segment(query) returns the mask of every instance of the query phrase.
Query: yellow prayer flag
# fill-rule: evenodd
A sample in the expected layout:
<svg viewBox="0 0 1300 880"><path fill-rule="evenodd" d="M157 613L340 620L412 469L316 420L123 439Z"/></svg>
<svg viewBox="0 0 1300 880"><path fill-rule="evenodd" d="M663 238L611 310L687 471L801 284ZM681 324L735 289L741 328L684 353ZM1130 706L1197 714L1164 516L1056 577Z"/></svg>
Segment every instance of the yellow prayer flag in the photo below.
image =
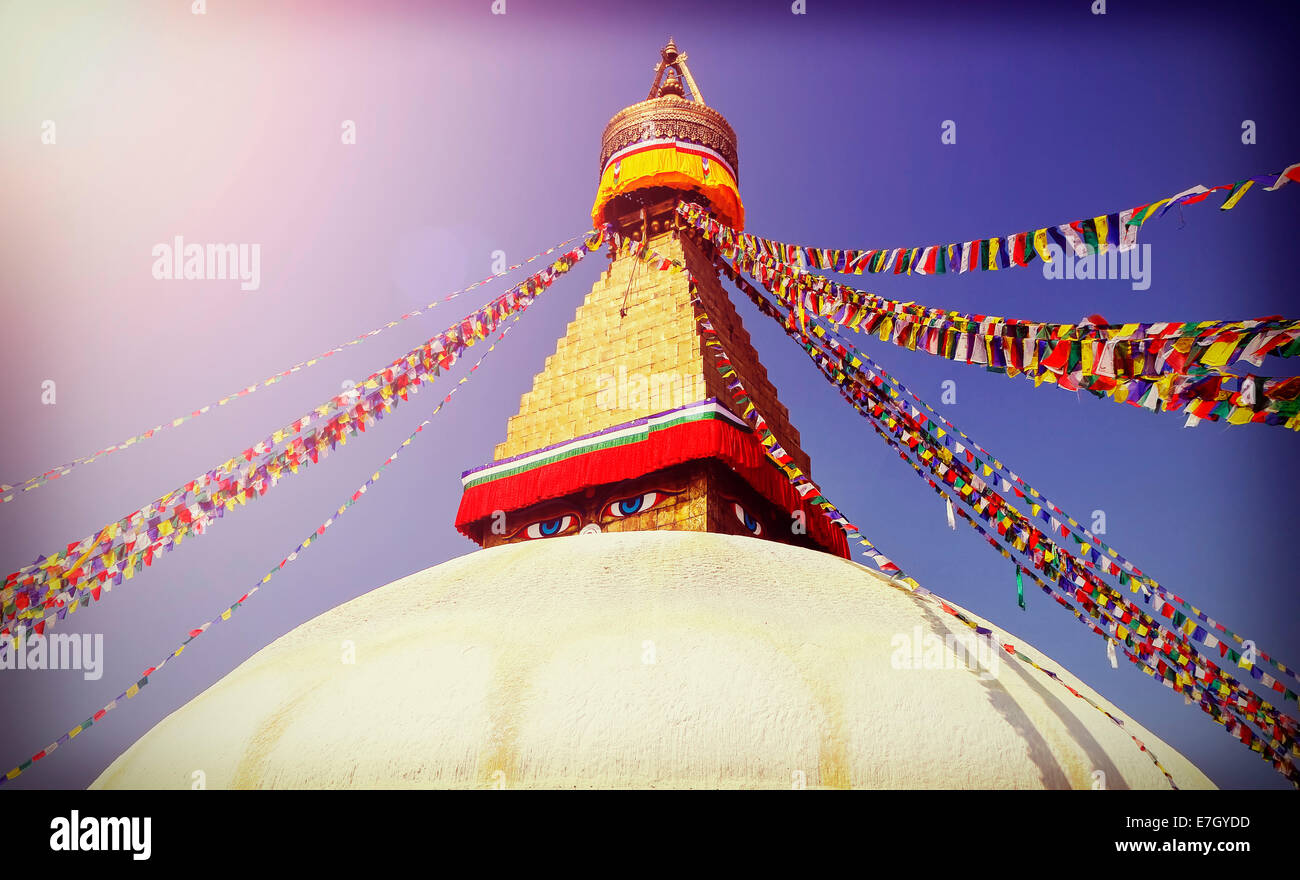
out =
<svg viewBox="0 0 1300 880"><path fill-rule="evenodd" d="M1222 204L1221 210L1229 210L1233 208L1244 195L1254 184L1254 180L1248 180Z"/></svg>
<svg viewBox="0 0 1300 880"><path fill-rule="evenodd" d="M1209 366L1225 366L1231 356L1237 350L1239 338L1233 334L1229 334L1229 338L1213 343L1202 357L1200 363Z"/></svg>
<svg viewBox="0 0 1300 880"><path fill-rule="evenodd" d="M1048 244L1048 233L1046 228L1036 230L1033 234L1033 246L1035 251L1044 262L1052 262L1052 256Z"/></svg>
<svg viewBox="0 0 1300 880"><path fill-rule="evenodd" d="M1109 246L1109 222L1106 214L1093 218L1094 228L1095 228L1098 242L1098 253L1105 253Z"/></svg>

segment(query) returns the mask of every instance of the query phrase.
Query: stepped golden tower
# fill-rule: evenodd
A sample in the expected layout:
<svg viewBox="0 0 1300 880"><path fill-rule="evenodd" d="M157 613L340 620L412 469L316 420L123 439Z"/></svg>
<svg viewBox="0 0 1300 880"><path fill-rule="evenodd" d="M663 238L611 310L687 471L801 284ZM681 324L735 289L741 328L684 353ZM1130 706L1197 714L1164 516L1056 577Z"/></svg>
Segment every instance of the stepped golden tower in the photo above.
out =
<svg viewBox="0 0 1300 880"><path fill-rule="evenodd" d="M609 223L622 235L687 268L685 272L664 271L628 252L611 252L612 263L595 284L508 424L506 440L495 448L493 463L466 473L456 527L484 547L580 532L662 529L746 534L847 555L846 537L815 508L805 503L766 456L700 336L699 319L706 313L754 405L800 470L810 472L809 460L706 251L706 245L677 223L676 205L684 197L707 205L724 223L743 227L736 135L722 114L705 104L686 61L671 40L663 50L647 100L620 110L606 126L601 145L599 187L592 215L597 227Z"/></svg>

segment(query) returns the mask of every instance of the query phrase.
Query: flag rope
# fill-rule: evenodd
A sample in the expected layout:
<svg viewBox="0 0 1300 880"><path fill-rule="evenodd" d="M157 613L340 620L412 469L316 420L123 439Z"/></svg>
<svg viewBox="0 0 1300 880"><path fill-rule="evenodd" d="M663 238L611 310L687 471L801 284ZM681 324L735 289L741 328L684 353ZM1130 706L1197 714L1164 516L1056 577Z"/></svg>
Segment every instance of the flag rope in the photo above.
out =
<svg viewBox="0 0 1300 880"><path fill-rule="evenodd" d="M942 416L938 411L878 365L870 356L836 334L833 327L829 330L819 324L816 332L843 347L898 390L907 394L955 435L959 436L986 457L978 462L971 452L938 429L934 432L957 455L965 455L967 461L983 467L987 477L995 467L1002 475L1004 491L1013 491L1013 485L1021 487L1014 490L1018 497L1032 496L1032 514L1051 524L1052 532L1068 538L1071 529L1083 537L1076 542L1087 546L1094 564L1102 562L1104 571L1118 578L1121 586L1130 586L1135 593L1141 587L1146 603L1150 603L1153 593L1191 613L1198 621L1244 645L1248 641L1170 591L1080 524L970 437ZM1188 619L1175 624L1183 627L1184 633L1203 642L1208 649L1219 648L1220 656L1230 655L1234 662L1241 661L1242 655L1230 649L1209 631ZM1300 678L1294 670L1255 646L1253 654L1300 683ZM1285 695L1287 690L1271 676L1256 673L1249 659L1243 666L1250 669L1253 677L1261 679L1263 686ZM779 290L768 284L767 289L788 308L790 300ZM1049 507L1069 524L1070 530L1044 511ZM734 282L741 269L732 261L728 274ZM923 423L925 419L918 410L911 414ZM1113 561L1102 561L1103 550ZM827 320L819 315L817 321ZM807 318L807 309L801 313Z"/></svg>
<svg viewBox="0 0 1300 880"><path fill-rule="evenodd" d="M866 393L897 413L900 421L908 423L918 444L923 441L936 453L931 457L946 462L952 462L954 467L961 467L972 481L977 480L974 470L968 468L956 455L938 448L937 437L933 437L898 404L890 399L899 396L890 391L888 397L882 395L879 383L871 369L866 370L866 382L859 378L861 365L867 364L872 368L878 369L866 354L839 339L833 332L829 334L817 323L820 319L805 314L800 329L805 331L796 336L793 332L794 321L783 322L788 334L804 347L806 352L813 356L810 346L820 345L807 333L807 321L814 321L813 336L827 340L831 348L829 352L819 346L817 351L825 357L832 358L839 362L840 376L826 375L836 383L846 376L851 376ZM733 273L734 269L723 261L720 267L740 289L753 299L765 314L781 323L782 313L764 299L744 279ZM1274 679L1263 683L1271 689L1283 693L1285 698L1295 701L1297 696L1278 685ZM997 507L1007 506L1007 502L985 485L978 492L989 492ZM1192 631L1192 627L1185 627L1178 632L1177 638L1184 642ZM1123 575L1112 566L1100 570L1105 574ZM1032 528L1028 518L1016 511L1026 529ZM1096 566L1087 562L1081 562L1084 568L1096 572ZM973 462L978 467L984 464L967 455L967 462ZM1171 608L1161 612L1168 617L1174 615ZM942 430L935 428L935 435L942 435ZM778 292L770 291L776 296L780 299ZM840 346L840 350L835 350L834 345ZM814 356L814 361L822 365ZM1234 655L1234 660L1241 659Z"/></svg>
<svg viewBox="0 0 1300 880"><path fill-rule="evenodd" d="M361 484L335 512L305 538L273 568L235 602L208 621L189 631L187 638L157 664L145 670L139 679L114 699L30 758L12 768L0 778L0 785L17 777L33 765L101 720L122 701L135 697L170 660L180 656L188 645L216 623L230 620L234 612L304 551L311 546L378 482L389 465L398 458L400 452L414 440L469 379L487 357L505 337L524 313L520 310L510 316L512 323L504 327L496 339L432 411L398 446L392 453L365 482Z"/></svg>
<svg viewBox="0 0 1300 880"><path fill-rule="evenodd" d="M793 458L782 448L746 390L700 300L695 278L691 276L690 281L693 305L699 314L697 318L704 346L712 350L717 369L727 383L735 402L742 411L742 415L755 430L768 458L784 473L798 494L820 508L830 520L844 530L847 538L860 544L863 552L884 572L912 590L921 589L920 585L880 551L863 535L858 527L849 521L827 497L817 484L793 464Z"/></svg>
<svg viewBox="0 0 1300 880"><path fill-rule="evenodd" d="M517 264L431 302L320 354L308 360L302 361L259 382L247 386L212 403L88 455L82 456L33 476L14 485L0 484L0 505L12 501L26 493L68 474L75 468L149 439L163 431L177 427L211 411L280 381L291 375L311 367L331 356L397 326L402 322L436 308L439 304L447 302L476 289L556 251L591 233L589 232L568 239Z"/></svg>
<svg viewBox="0 0 1300 880"><path fill-rule="evenodd" d="M1158 680L1164 686L1188 697L1195 694L1197 706L1243 744L1254 751L1296 786L1300 788L1300 776L1279 747L1278 740L1265 744L1234 711L1232 706L1216 702L1208 689L1196 690L1194 679L1177 677L1172 680L1142 658L1140 654L1123 647L1125 657L1148 676ZM1017 571L1028 575L1044 593L1072 614L1077 621L1105 640L1109 651L1116 644L1125 644L1116 637L1088 619L1033 571L1020 566ZM951 504L953 497L934 480L926 476L920 468L866 411L861 411L872 423L873 428L934 491ZM969 515L965 509L958 507L955 512L1006 558L1013 558L1004 546ZM1262 729L1269 721L1247 713L1247 717ZM1119 622L1104 610L1099 615L1107 618L1113 630ZM1145 746L1134 737L1135 742L1146 752Z"/></svg>
<svg viewBox="0 0 1300 880"><path fill-rule="evenodd" d="M868 377L874 377L873 371L883 372L868 355L836 335L833 330L827 331L820 324L821 317L809 316L806 312L802 315L805 323L810 320L814 322L813 331L815 335L841 347L842 351L834 352L834 356L842 362L842 369L851 372L864 363L868 369ZM1172 599L1178 598L1166 590L1153 579L1141 574L1138 569L1108 546L1103 545L1112 559L1124 562L1124 569L1114 562L1106 563L1099 571L1117 577L1121 586L1129 585L1134 580L1130 573L1141 576L1145 582L1149 583L1162 595L1167 595ZM1253 678L1259 679L1264 687L1282 694L1285 699L1297 701L1296 695L1271 676L1256 671L1252 661L1241 662L1242 656L1234 651L1229 651L1225 646L1220 649L1220 657L1230 653L1233 661L1250 671ZM1192 624L1188 619L1180 620L1171 607L1162 611L1164 616L1173 618L1175 626L1181 627L1179 633L1181 638L1188 636L1201 640L1207 649L1212 649L1223 644L1200 627ZM751 287L746 290L747 284L739 275L735 266L721 260L723 272L755 302L762 297ZM918 435L922 437L937 451L936 441L945 435L942 430L936 427L934 431L935 436L931 437L928 431L922 429L924 418L917 410L911 416ZM967 463L973 463L976 469L983 466L987 476L991 472L987 463L976 459L973 455L959 445L949 455L960 457L964 452ZM912 392L906 391L927 410L935 414L952 431L965 438L974 445L974 441L942 417L928 404ZM1035 498L1046 502L1045 498L1001 463L997 462L1000 470L1004 469ZM1262 657L1281 671L1294 675L1288 667L1255 648L1256 657ZM1101 561L1100 553L1088 544L1092 557L1091 562L1085 561L1081 564L1086 568L1098 571L1096 563ZM1041 505L1031 500L1031 512L1048 522L1056 523L1049 517L1044 517L1041 512ZM1071 524L1080 529L1087 539L1100 541L1078 525L1077 521L1070 517L1066 517ZM770 307L763 312L781 322L780 314ZM779 291L769 288L769 292L788 308L788 303L782 300ZM1194 608L1199 619L1209 622L1213 619ZM888 380L902 392L906 388L894 380ZM1005 505L1005 499L995 494L996 504ZM908 421L908 412L899 409L901 418ZM982 446L978 448L989 458L993 457ZM1149 605L1151 596L1149 591L1143 594ZM1068 533L1063 527L1059 531L1064 538ZM1004 489L1012 489L1011 485L1004 480ZM1024 498L1026 493L1015 490L1018 496ZM1242 639L1234 633L1233 636L1240 641L1247 641ZM1061 510L1053 505L1053 509L1060 514ZM976 471L967 468L973 477ZM890 392L890 397L897 397L896 393ZM945 446L952 445L950 437ZM872 389L867 385L868 392L872 394ZM859 364L853 364L851 360L857 360ZM1131 587L1135 593L1138 587ZM1076 538L1079 543L1086 543ZM1054 535L1058 529L1053 528ZM1032 510L1035 506L1040 510ZM1226 632L1226 628L1219 628Z"/></svg>
<svg viewBox="0 0 1300 880"><path fill-rule="evenodd" d="M742 237L747 252L780 255L787 261L802 260L808 267L842 274L889 273L900 275L961 274L965 272L1027 266L1036 259L1052 262L1051 245L1081 258L1104 253L1112 246L1123 252L1136 247L1139 228L1153 216L1162 216L1173 208L1205 201L1212 192L1228 191L1220 210L1232 210L1255 185L1270 193L1293 181L1300 181L1300 162L1283 170L1212 187L1196 185L1170 197L1125 210L1067 223L1007 235L941 245L864 249L833 249L790 244L746 233ZM690 211L704 212L699 206L682 206L679 211L690 218Z"/></svg>
<svg viewBox="0 0 1300 880"><path fill-rule="evenodd" d="M598 231L543 269L362 382L357 389L339 395L226 462L87 537L7 575L0 591L0 644L34 632L38 634L81 606L99 600L102 592L153 563L154 557L170 551L189 534L201 535L226 512L265 494L283 478L311 465L391 411L430 378L456 363L463 351L490 335L505 317L524 310L557 279L608 238L607 231ZM305 430L313 421L334 412L322 427Z"/></svg>
<svg viewBox="0 0 1300 880"><path fill-rule="evenodd" d="M736 395L737 402L742 404L744 415L765 439L764 445L771 460L782 469L798 488L800 478L808 483L819 497L824 498L820 490L804 475L790 476L790 466L778 454L782 450L775 443L775 438L767 439L770 434L766 422L745 392L741 381L730 366L730 361L694 289L693 304L698 309L706 347L713 349L720 371ZM897 575L889 581L895 587L938 605L945 612L956 617L964 624L993 643L1000 650L1031 666L1059 683L1077 697L1083 700L1123 729L1123 721L1068 684L1056 673L1035 662L1008 642L994 637L991 629L977 624L890 563ZM874 546L861 535L860 531L827 502L827 516L866 545L869 557L877 553ZM1134 743L1148 756L1162 773L1172 788L1178 790L1174 780L1155 755L1136 737L1124 730ZM696 283L692 276L691 282L693 289ZM965 511L958 511L965 517Z"/></svg>
<svg viewBox="0 0 1300 880"><path fill-rule="evenodd" d="M1155 411L1181 409L1188 417L1187 424L1224 419L1230 424L1262 423L1300 430L1300 377L1278 378L1232 374L1227 368L1240 360L1261 367L1265 356L1300 356L1300 321L1273 317L1244 321L1167 322L1112 325L1089 319L1077 325L1044 323L939 310L914 303L889 300L809 273L778 255L745 252L742 235L701 213L698 206L687 206L695 212L687 223L718 249L737 271L747 272L800 312L813 313L830 323L864 333L875 333L896 345L1013 377L1022 374L1039 386L1045 382Z"/></svg>
<svg viewBox="0 0 1300 880"><path fill-rule="evenodd" d="M1109 573L1117 577L1122 587L1127 579L1133 593L1142 588L1145 602L1150 603L1153 593L1179 606L1208 627L1231 638L1239 645L1249 641L1172 592L1138 568L1129 560L1064 511L972 438L961 430L901 382L882 368L866 353L846 342L831 331L830 336L862 360L864 364L896 389L908 395L953 434L960 437L984 456L985 476L990 476L990 469L997 469L1003 476L1005 492L1014 484L1024 490L1016 493L1018 497L1031 496L1031 514L1052 525L1052 531L1066 538L1069 531L1077 532L1083 539L1097 546L1089 548L1094 565L1101 561L1101 550L1115 562L1109 563ZM1208 631L1198 635L1199 626L1192 625L1189 631L1185 623L1183 631L1212 649L1224 644L1220 657L1229 653L1224 643ZM1254 655L1300 683L1300 678L1294 670L1256 646ZM974 456L959 443L948 438L943 441L958 455L965 454L968 462L975 462ZM1061 516L1060 522L1043 511L1048 508ZM1233 661L1240 661L1241 655L1234 651ZM1275 689L1271 682L1263 681L1263 686ZM914 412L913 417L920 417L920 412Z"/></svg>

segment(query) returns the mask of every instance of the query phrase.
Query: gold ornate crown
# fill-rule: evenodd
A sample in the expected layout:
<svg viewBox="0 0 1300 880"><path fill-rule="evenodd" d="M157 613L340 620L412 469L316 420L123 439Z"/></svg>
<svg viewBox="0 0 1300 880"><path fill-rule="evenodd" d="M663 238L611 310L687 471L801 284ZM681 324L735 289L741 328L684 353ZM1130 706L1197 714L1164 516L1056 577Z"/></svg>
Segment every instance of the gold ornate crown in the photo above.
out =
<svg viewBox="0 0 1300 880"><path fill-rule="evenodd" d="M599 170L603 171L612 154L640 142L663 138L671 138L698 144L719 153L738 176L737 138L733 129L721 113L703 104L669 93L627 107L615 115L606 126L602 138Z"/></svg>

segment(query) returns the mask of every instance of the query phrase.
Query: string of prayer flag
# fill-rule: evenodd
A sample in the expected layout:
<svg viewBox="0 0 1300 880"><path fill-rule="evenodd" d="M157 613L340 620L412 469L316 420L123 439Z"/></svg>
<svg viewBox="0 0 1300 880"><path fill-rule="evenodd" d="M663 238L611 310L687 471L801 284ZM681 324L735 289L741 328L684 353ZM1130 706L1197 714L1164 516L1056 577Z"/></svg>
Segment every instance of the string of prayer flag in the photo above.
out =
<svg viewBox="0 0 1300 880"><path fill-rule="evenodd" d="M847 350L868 369L882 378L898 391L908 395L943 427L934 427L934 434L951 451L984 472L984 476L992 476L994 468L1002 474L1003 490L1014 491L1017 497L1030 499L1032 514L1051 526L1051 533L1073 538L1091 558L1091 564L1118 578L1120 584L1130 586L1133 592L1142 589L1148 605L1156 595L1183 610L1187 619L1178 622L1185 633L1203 643L1206 648L1218 650L1220 658L1232 653L1232 660L1245 668L1265 687L1285 695L1285 688L1276 679L1256 669L1255 665L1230 648L1220 637L1224 635L1244 648L1247 640L1163 586L1082 525L977 442L945 418L938 411L875 363L869 355L839 338L831 331L830 339ZM1300 683L1296 672L1256 645L1252 650L1253 656ZM927 417L913 406L911 415L924 424ZM959 436L970 448L954 438ZM1071 530L1079 533L1080 537L1073 537ZM1173 609L1165 617L1173 617Z"/></svg>
<svg viewBox="0 0 1300 880"><path fill-rule="evenodd" d="M1203 643L1207 649L1217 649L1221 657L1228 655L1231 649L1220 637L1225 636L1245 648L1246 639L1170 591L1077 521L976 441L945 418L938 411L875 363L869 355L841 339L831 331L828 337L836 344L844 347L870 371L884 379L897 391L908 395L943 427L934 427L934 434L951 451L984 472L984 476L992 476L995 468L1002 476L1003 490L1014 491L1017 497L1030 499L1032 514L1051 526L1051 533L1073 538L1091 558L1091 564L1118 578L1121 585L1129 585L1134 593L1142 589L1148 605L1155 595L1183 610L1187 620L1179 622L1185 633ZM1238 662L1266 687L1284 694L1286 689L1275 679L1261 672L1236 652L1231 651L1234 662ZM1295 671L1256 646L1252 650L1254 656L1300 684L1300 678ZM911 415L924 425L927 416L913 407ZM1081 536L1076 538L1071 533L1072 529ZM1173 610L1164 616L1173 617Z"/></svg>
<svg viewBox="0 0 1300 880"><path fill-rule="evenodd" d="M970 455L963 460L938 442L943 430L925 428L915 415L897 403L898 393L891 390L888 395L880 396L885 383L869 369L863 372L864 364L871 364L868 356L824 332L820 325L812 327L813 335L809 336L805 325L786 321L786 331L798 340L831 381L842 386L847 378L857 382L861 390L879 402L876 409L863 415L878 416L887 407L895 411L896 418L891 418L889 428L897 432L909 430L912 449L923 441L927 446L925 460L930 468L942 461L940 476L951 484L958 484L962 497L968 500L976 495L987 496L988 505L999 512L999 533L1008 533L1014 529L1032 550L1037 542L1048 538L978 477L968 464L980 464ZM1081 571L1093 580L1099 574L1124 574L1112 566L1096 566L1096 560L1079 559ZM1183 641L1195 631L1167 604L1160 612L1164 617L1173 617L1178 639ZM1270 678L1262 680L1264 685L1283 694L1286 699L1295 700L1295 695ZM739 285L749 296L762 298L740 278ZM763 300L765 314L779 317L779 313ZM824 344L818 338L830 346L830 352L823 354L813 349ZM838 360L838 366L831 367L826 360L832 356ZM852 403L857 403L856 396L845 396ZM1041 560L1035 556L1035 567L1041 567ZM1072 555L1060 550L1062 556L1073 559ZM1120 595L1116 593L1116 601L1124 601ZM723 261L724 272L729 269Z"/></svg>
<svg viewBox="0 0 1300 880"><path fill-rule="evenodd" d="M430 380L452 366L464 351L489 335L505 318L523 311L559 277L608 238L602 230L540 271L357 385L353 390L340 394L229 460L63 550L41 555L32 563L8 575L0 591L0 636L20 639L28 632L42 633L56 621L101 598L101 592L130 578L176 547L189 535L200 535L225 514L263 495L283 479L308 467L378 421Z"/></svg>
<svg viewBox="0 0 1300 880"><path fill-rule="evenodd" d="M186 638L157 664L146 669L139 679L111 701L26 760L14 766L0 778L0 785L15 778L99 721L124 701L134 698L170 660L180 656L188 645L216 623L229 621L237 610L305 550L315 543L380 480L387 468L424 429L507 335L513 325L507 325L473 366L438 404L434 409L401 443L365 482L319 526L306 536L297 546L233 603L208 621L190 630ZM516 322L522 314L522 309L509 317ZM15 650L16 646L10 645L7 650Z"/></svg>
<svg viewBox="0 0 1300 880"><path fill-rule="evenodd" d="M1006 491L1014 484L1016 497L1031 499L1031 514L1050 524L1051 533L1072 538L1071 532L1078 532L1080 549L1088 553L1094 565L1100 564L1123 585L1129 585L1133 593L1141 589L1148 604L1157 596L1183 610L1190 624L1183 624L1186 633L1199 641L1208 649L1218 650L1221 657L1226 656L1229 649L1223 636L1244 647L1248 640L1166 588L1063 510L1050 499L880 366L867 354L834 337L837 342L846 345L864 365L900 392L905 393L943 427L935 432L948 448L982 470L985 477L991 476L995 469L1002 475ZM1300 678L1296 672L1262 649L1254 647L1254 656L1300 684ZM913 407L912 416L924 422L925 416ZM1265 687L1274 688L1275 679L1261 682ZM1243 662L1243 666L1255 673L1251 665Z"/></svg>
<svg viewBox="0 0 1300 880"><path fill-rule="evenodd" d="M75 468L145 441L168 429L175 428L211 411L231 403L319 363L351 346L356 345L427 311L491 282L541 258L556 252L584 236L574 236L515 265L431 302L422 308L416 309L314 357L299 363L219 399L214 403L199 408L107 447L32 476L14 485L0 484L0 504L10 502L26 493L68 474Z"/></svg>
<svg viewBox="0 0 1300 880"><path fill-rule="evenodd" d="M1133 651L1126 650L1126 657L1149 676L1175 691L1195 696L1197 705L1236 738L1254 751L1295 784L1300 778L1286 756L1284 740L1289 740L1292 753L1296 750L1294 739L1282 728L1291 720L1273 714L1268 704L1241 695L1235 681L1231 690L1221 680L1213 683L1224 686L1217 699L1210 685L1199 691L1192 675L1182 671L1175 673L1173 664L1167 664L1161 653L1149 649L1156 645L1168 656L1174 644L1157 636L1146 648L1146 653L1154 662L1143 659L1144 644L1136 644ZM958 497L944 490L942 480L927 479L920 465L910 458L906 449L887 433L886 425L879 421L876 410L861 409L862 414L868 417L874 430L939 494L949 500ZM1022 567L1021 571L1035 581L1041 589L1091 630L1109 641L1106 631L1093 623L1033 572ZM1007 559L1013 555L1001 542L1002 524L996 536L987 531L964 510L958 508L957 513ZM1108 613L1082 595L1080 590L1079 595L1090 615L1108 617ZM1251 732L1247 720L1270 732L1272 738L1267 743L1258 735ZM1212 672L1196 669L1208 684L1213 679ZM1136 625L1139 631L1156 622L1149 619ZM1112 627L1118 622L1110 617Z"/></svg>
<svg viewBox="0 0 1300 880"><path fill-rule="evenodd" d="M1273 766L1293 781L1300 779L1284 752L1288 749L1298 755L1294 722L1248 692L1223 671L1208 663L1193 662L1185 644L1176 643L1177 634L1160 627L1157 621L1144 615L1133 615L1131 607L1124 609L1122 618L1105 610L1106 596L1093 584L1083 581L1084 586L1093 586L1092 594L1078 588L1074 592L1089 614L1109 619L1111 627L1121 627L1121 619L1137 626L1134 631L1124 633L1135 650L1125 653L1149 675L1158 676L1161 683L1180 692L1196 694L1199 706L1243 742L1271 762ZM1004 544L1008 536L1016 533L1004 511L991 518L977 506L976 511L998 523L998 536L988 532L963 510L957 512L1005 557L1011 558L1011 551ZM862 414L872 419L874 429L924 478L920 466L910 460L906 450L888 435L876 411L863 409ZM1023 568L1046 592L1095 632L1109 641L1106 631L1087 620L1031 571ZM943 482L961 486L961 479L927 479L936 492L951 500L961 494L949 495L942 487ZM1249 733L1246 720L1257 724L1271 736L1266 746L1260 737ZM1179 666L1190 667L1208 686L1197 694L1194 675ZM1134 640L1133 632L1156 635L1151 641ZM1040 547L1033 557L1038 565L1046 555ZM1011 549L1025 553L1025 544L1013 542ZM1179 664L1166 664L1166 658L1177 657ZM1216 688L1220 691L1218 700L1210 691ZM1080 575L1076 567L1076 581Z"/></svg>
<svg viewBox="0 0 1300 880"><path fill-rule="evenodd" d="M1124 210L1062 224L993 237L939 245L862 249L833 249L790 244L746 233L740 237L746 252L758 255L772 255L789 262L798 262L807 268L844 274L941 275L1029 266L1036 259L1052 262L1051 246L1080 258L1104 253L1113 248L1124 253L1137 245L1137 232L1149 218L1164 216L1170 209L1203 202L1213 192L1228 191L1220 210L1232 210L1257 183L1264 191L1274 192L1290 181L1300 181L1300 162L1279 171L1213 187L1197 185L1172 196ZM680 202L677 211L692 224L703 217L712 222L703 206Z"/></svg>
<svg viewBox="0 0 1300 880"><path fill-rule="evenodd" d="M844 530L847 537L860 545L864 554L884 572L913 589L921 587L916 581L902 571L893 561L878 550L835 506L815 483L794 464L791 456L781 447L745 389L699 299L695 279L691 277L692 302L699 315L698 320L705 346L711 350L715 358L716 366L743 410L742 415L754 428L760 438L769 459L780 468L800 495L820 507L829 519Z"/></svg>
<svg viewBox="0 0 1300 880"><path fill-rule="evenodd" d="M1027 527L1022 517L993 492L994 503L976 508L983 517L998 524L998 539L989 534L962 510L957 511L1007 559L1012 555L1000 542L1010 537L1015 551L1032 551L1035 565L1057 573L1063 583L1072 576L1077 595L1091 614L1109 618L1112 626L1133 625L1133 630L1119 630L1135 649L1130 658L1175 690L1195 689L1196 680L1183 667L1191 667L1207 687L1198 696L1200 708L1294 781L1297 777L1284 749L1300 754L1295 741L1295 722L1244 689L1235 679L1209 661L1195 662L1181 632L1164 629L1158 621L1123 601L1121 595L1111 592L1088 570L1059 548L1046 549L1045 535ZM903 436L908 418L906 411L895 411L892 417L883 412L890 396L878 396L872 408L864 408L844 387L852 383L845 380L862 363L842 350L835 367L814 355L813 336L799 337L810 356L850 402L872 421L873 427L924 478L920 465L910 460L908 453L887 431ZM958 477L958 462L948 450L932 445L923 457L942 482L929 478L929 485L947 499L973 495L976 485L987 492L988 487L966 469ZM780 313L731 272L724 259L717 264L769 315L781 320ZM1246 718L1269 731L1270 741L1266 744L1248 730ZM906 433L908 445L915 449L927 432L914 430ZM794 337L799 320L788 312L783 326ZM1028 574L1051 596L1052 590L1030 570ZM943 481L961 491L951 496L941 488ZM1106 631L1075 615L1101 636L1107 637ZM1123 607L1122 615L1113 617L1107 606ZM1178 673L1163 658L1177 656ZM1059 604L1071 607L1061 596L1053 595ZM1150 665L1143 656L1160 659ZM868 382L859 387L874 388Z"/></svg>
<svg viewBox="0 0 1300 880"><path fill-rule="evenodd" d="M1300 431L1300 377L1278 378L1230 373L1229 368L1242 360L1258 368L1267 354L1286 358L1300 354L1300 321L1274 316L1244 321L1165 322L1110 325L1089 319L1074 326L951 312L886 299L808 273L776 256L747 254L738 243L738 234L707 219L695 224L706 241L711 241L735 271L751 274L796 314L811 314L832 324L871 334L899 346L1014 377L1023 374L1038 386L1045 383L1156 411L1178 411L1204 420L1279 425Z"/></svg>

